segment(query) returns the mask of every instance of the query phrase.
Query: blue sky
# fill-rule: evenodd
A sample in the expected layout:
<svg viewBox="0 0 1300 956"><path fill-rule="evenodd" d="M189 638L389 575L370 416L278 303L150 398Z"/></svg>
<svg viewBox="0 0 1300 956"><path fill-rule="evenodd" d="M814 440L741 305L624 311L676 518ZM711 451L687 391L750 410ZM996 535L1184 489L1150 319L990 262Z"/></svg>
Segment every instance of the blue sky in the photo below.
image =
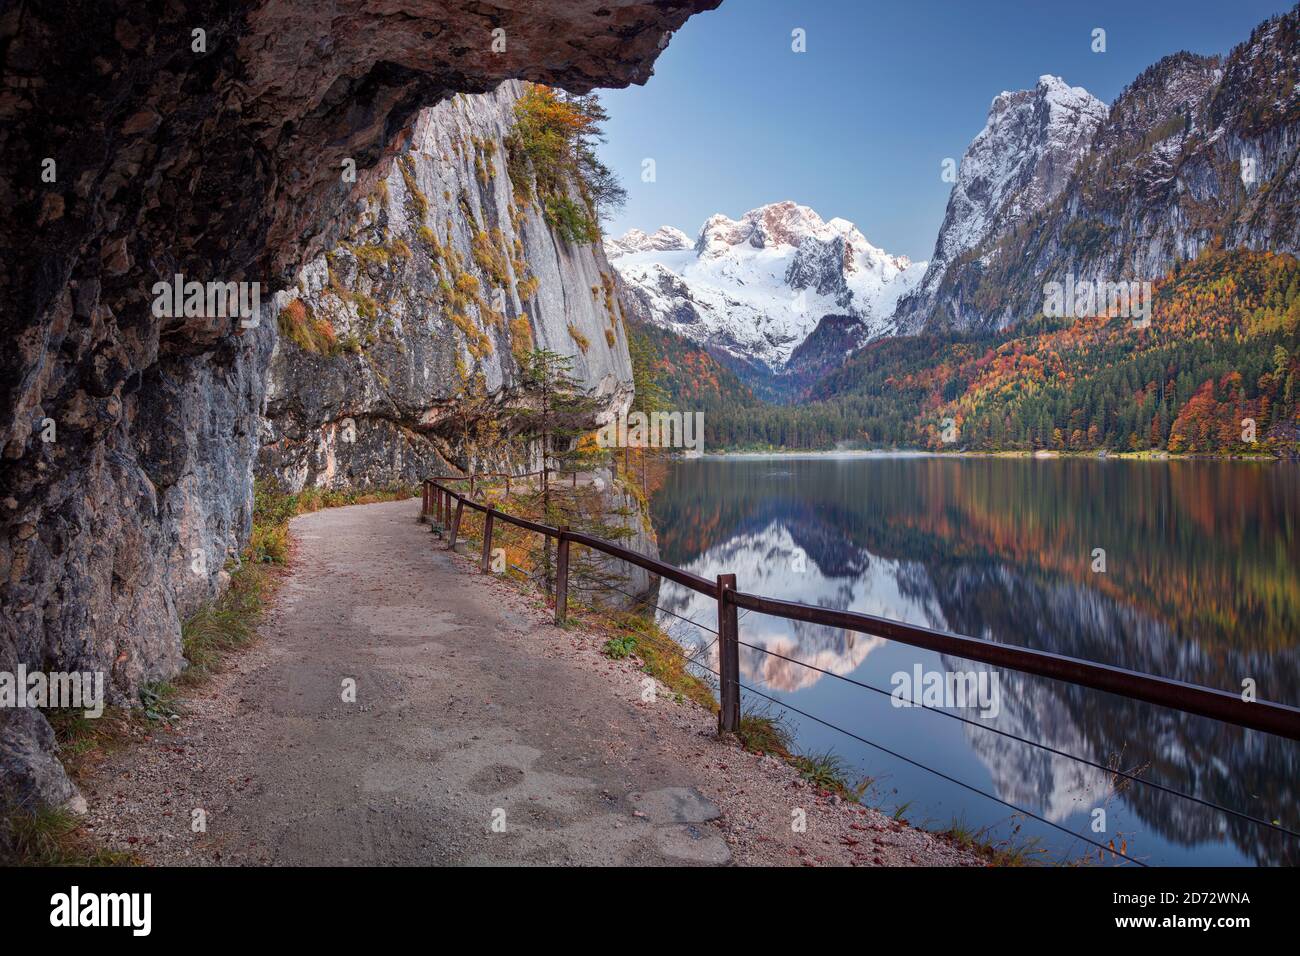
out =
<svg viewBox="0 0 1300 956"><path fill-rule="evenodd" d="M1067 4L1053 0L947 0L725 0L719 10L693 16L675 36L646 86L601 93L611 117L601 155L628 188L628 205L605 224L608 234L672 223L692 235L714 211L734 216L765 203L789 198L810 206L826 218L840 216L857 223L869 240L892 253L929 259L951 186L939 177L944 157L960 158L970 140L982 129L990 102L1000 91L1030 88L1040 74L1053 73L1109 103L1140 71L1171 52L1225 53L1248 36L1255 24L1292 6L1277 0L1100 0ZM791 52L791 30L806 30L807 53ZM1092 30L1106 29L1106 53L1091 52ZM655 159L656 182L642 183L642 160Z"/></svg>

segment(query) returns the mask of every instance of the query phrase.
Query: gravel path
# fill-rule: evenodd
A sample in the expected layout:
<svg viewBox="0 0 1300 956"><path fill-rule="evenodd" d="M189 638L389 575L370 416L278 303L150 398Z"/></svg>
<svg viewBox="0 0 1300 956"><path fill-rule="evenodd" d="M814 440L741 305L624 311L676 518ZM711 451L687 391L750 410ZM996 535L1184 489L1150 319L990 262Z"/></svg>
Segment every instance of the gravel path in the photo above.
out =
<svg viewBox="0 0 1300 956"><path fill-rule="evenodd" d="M419 504L407 501L331 509L293 519L294 563L260 629L262 639L189 699L179 725L160 729L102 761L81 784L91 806L87 826L101 841L155 864L297 864L984 865L979 857L879 813L815 791L781 760L753 755L714 736L716 717L662 689L652 702L642 700L646 676L633 660L613 661L600 654L601 636L553 627L545 604L510 583L478 575L471 560L448 552L415 516ZM806 831L791 825L803 810ZM194 829L198 809L206 828Z"/></svg>

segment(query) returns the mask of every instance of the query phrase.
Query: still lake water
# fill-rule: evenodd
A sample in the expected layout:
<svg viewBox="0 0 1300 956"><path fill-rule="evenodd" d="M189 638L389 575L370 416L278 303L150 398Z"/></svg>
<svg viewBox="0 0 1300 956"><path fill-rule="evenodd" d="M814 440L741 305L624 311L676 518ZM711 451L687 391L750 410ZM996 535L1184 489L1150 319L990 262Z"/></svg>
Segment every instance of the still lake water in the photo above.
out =
<svg viewBox="0 0 1300 956"><path fill-rule="evenodd" d="M651 504L662 559L707 577L733 572L740 590L891 618L1239 692L1244 678L1255 680L1258 698L1297 705L1300 695L1300 465L1285 463L829 455L709 457L676 462ZM742 683L1064 826L1154 864L1300 864L1300 841L1133 782L1116 789L1102 771L923 709L894 707L890 698L742 645ZM962 716L1300 831L1300 744L1091 690L1001 669L997 715L988 719L969 706ZM855 775L873 779L866 800L919 824L942 830L954 821L991 828L990 837L1038 838L1053 859L1099 853L1089 845L798 715L785 713L801 752L835 751ZM898 671L986 671L988 667L864 635L742 611L741 641L889 691ZM658 604L678 615L716 628L714 601L665 581ZM689 648L706 646L714 637L662 613L662 624ZM746 692L745 708L779 714L780 709ZM1106 811L1106 833L1092 832L1093 809ZM1105 550L1105 573L1092 570L1096 548ZM716 646L701 659L716 671Z"/></svg>

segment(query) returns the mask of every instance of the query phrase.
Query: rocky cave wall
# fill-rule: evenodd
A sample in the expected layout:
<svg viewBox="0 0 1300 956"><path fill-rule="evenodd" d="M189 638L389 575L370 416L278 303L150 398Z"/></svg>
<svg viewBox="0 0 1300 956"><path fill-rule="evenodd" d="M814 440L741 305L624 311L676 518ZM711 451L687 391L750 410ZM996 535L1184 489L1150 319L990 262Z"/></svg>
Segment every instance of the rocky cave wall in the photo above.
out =
<svg viewBox="0 0 1300 956"><path fill-rule="evenodd" d="M142 3L137 0L70 0L59 4L16 2L0 13L0 148L13 174L0 179L0 327L7 347L0 354L0 670L103 670L112 701L131 701L142 683L174 674L181 665L180 620L220 587L224 559L249 531L257 422L275 331L266 306L255 328L230 318L162 318L152 309L154 284L178 273L191 281L261 283L264 299L292 284L299 268L335 243L346 220L337 213L375 190L417 111L458 91L481 93L517 76L577 91L644 81L673 29L720 0L518 0L379 3L372 0ZM66 803L76 793L52 755L49 727L38 711L0 712L0 796L23 803ZM355 183L340 175L346 159L357 164Z"/></svg>

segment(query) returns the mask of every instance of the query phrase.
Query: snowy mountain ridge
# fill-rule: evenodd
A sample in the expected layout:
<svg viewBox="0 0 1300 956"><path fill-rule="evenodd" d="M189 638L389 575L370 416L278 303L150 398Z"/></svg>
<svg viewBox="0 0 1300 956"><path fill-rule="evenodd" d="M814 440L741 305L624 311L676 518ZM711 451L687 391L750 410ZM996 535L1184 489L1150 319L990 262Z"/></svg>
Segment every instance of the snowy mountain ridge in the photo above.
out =
<svg viewBox="0 0 1300 956"><path fill-rule="evenodd" d="M842 218L822 219L813 209L788 200L757 207L735 220L718 213L704 222L693 245L682 231L666 225L650 235L637 229L605 242L607 254L623 281L634 317L670 330L734 362L738 369L753 368L764 374L781 375L795 351L827 316L849 317L859 323L856 345L895 331L891 319L897 300L920 282L927 265L891 255L871 244L854 224Z"/></svg>
<svg viewBox="0 0 1300 956"><path fill-rule="evenodd" d="M606 237L604 243L608 258L631 253L678 250L691 248L692 243L688 235L675 227L664 225L651 235L635 228L629 230L621 237L617 239Z"/></svg>

